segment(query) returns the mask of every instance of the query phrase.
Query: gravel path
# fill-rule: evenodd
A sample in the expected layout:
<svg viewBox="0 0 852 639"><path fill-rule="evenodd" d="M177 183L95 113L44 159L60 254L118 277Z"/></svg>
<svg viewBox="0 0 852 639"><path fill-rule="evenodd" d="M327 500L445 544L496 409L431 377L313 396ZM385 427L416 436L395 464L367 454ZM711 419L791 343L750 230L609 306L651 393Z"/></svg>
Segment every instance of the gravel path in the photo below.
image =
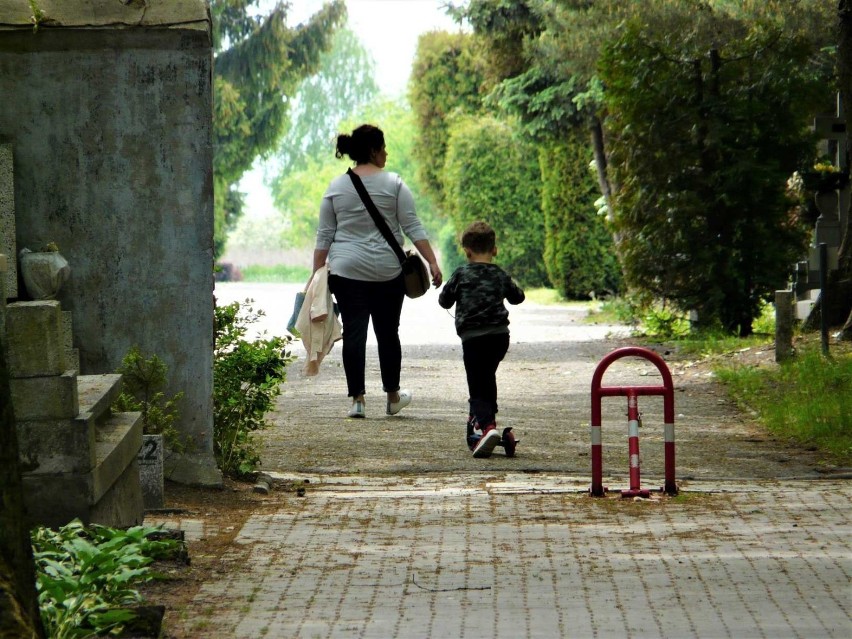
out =
<svg viewBox="0 0 852 639"><path fill-rule="evenodd" d="M583 305L545 306L527 302L510 310L512 340L509 352L498 372L499 426L511 426L521 441L515 458L506 458L499 447L490 459L472 459L464 443L467 392L460 347L451 316L437 305L437 294L434 290L418 300L406 300L402 318L403 386L415 392L412 405L395 417L386 417L374 341L368 342L367 383L367 420L346 419L349 405L338 344L314 378L303 376L303 359L292 364L269 429L261 433L263 468L270 471L305 473L414 474L456 472L554 472L581 477L590 475L590 385L594 370L604 355L615 348L632 344L624 327L587 324ZM812 452L793 448L771 437L732 404L706 368L678 360L673 353L659 349L673 373L675 392L676 475L678 480L816 478L831 469ZM267 315L257 328L283 335L297 285L219 283L215 292L220 303L251 298ZM638 398L643 424L640 434L642 487L658 488L663 472L663 398L651 396ZM628 471L626 401L623 397L603 398L604 473L609 476L626 477ZM608 368L602 383L607 386L662 384L657 369L646 360L631 357L618 360ZM297 340L291 351L302 358L304 350Z"/></svg>

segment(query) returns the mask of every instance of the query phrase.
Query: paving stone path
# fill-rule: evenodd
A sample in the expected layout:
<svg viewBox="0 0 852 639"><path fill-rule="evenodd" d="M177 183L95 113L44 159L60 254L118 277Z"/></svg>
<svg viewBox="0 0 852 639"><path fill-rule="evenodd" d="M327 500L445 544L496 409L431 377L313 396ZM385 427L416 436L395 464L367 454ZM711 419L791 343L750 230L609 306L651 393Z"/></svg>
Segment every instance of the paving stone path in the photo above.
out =
<svg viewBox="0 0 852 639"><path fill-rule="evenodd" d="M405 371L418 385L413 405L394 419L381 416L380 388L368 389L368 420L346 420L345 386L333 352L319 378L305 379L294 364L272 428L264 434L264 467L283 485L307 481L305 493L274 491L273 506L250 517L223 558L219 578L203 584L192 601L195 613L183 620L179 637L232 638L457 638L580 637L812 638L852 636L852 539L849 510L852 486L841 469L826 468L815 455L789 448L765 435L729 404L712 380L681 366L675 375L679 497L653 493L652 499L620 499L617 489L627 487L624 406L604 410L604 438L607 498L589 498L588 418L590 377L598 360L615 345L603 339L616 328L583 325L579 309L525 306L512 309L513 345L501 371L501 420L524 437L515 459L472 460L463 448L464 376L450 318L431 312L427 297L407 305L403 331ZM222 301L253 296L266 311L271 330L285 322L294 289L235 285L216 290ZM657 488L662 472L660 410L649 400L641 434L643 486ZM606 378L608 384L659 383L652 368L633 358ZM184 528L191 539L213 534L220 523L174 516L150 520ZM375 357L369 363L376 386Z"/></svg>

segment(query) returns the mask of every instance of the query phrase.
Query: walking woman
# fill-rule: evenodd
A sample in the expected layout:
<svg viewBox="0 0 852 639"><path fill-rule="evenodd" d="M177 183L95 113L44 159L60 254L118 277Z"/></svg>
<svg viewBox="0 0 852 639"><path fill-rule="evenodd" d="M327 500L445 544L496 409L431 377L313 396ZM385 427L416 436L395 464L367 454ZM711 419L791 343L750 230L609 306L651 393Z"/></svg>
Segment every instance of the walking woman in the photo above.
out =
<svg viewBox="0 0 852 639"><path fill-rule="evenodd" d="M399 325L404 295L404 288L399 259L379 230L354 186L352 176L344 174L332 180L322 199L313 262L313 272L327 264L329 273L328 283L340 310L343 328L342 355L349 396L352 402L348 417L365 418L365 372L368 325L371 318L378 346L382 385L387 397L385 414L394 415L410 404L413 393L400 388L401 360ZM347 156L356 164L351 170L360 180L400 246L404 243L403 234L408 237L428 264L433 285L438 288L442 282L442 274L424 228L416 214L412 194L398 174L384 170L387 154L383 132L376 126L364 123L349 134L340 134L337 139L336 158Z"/></svg>

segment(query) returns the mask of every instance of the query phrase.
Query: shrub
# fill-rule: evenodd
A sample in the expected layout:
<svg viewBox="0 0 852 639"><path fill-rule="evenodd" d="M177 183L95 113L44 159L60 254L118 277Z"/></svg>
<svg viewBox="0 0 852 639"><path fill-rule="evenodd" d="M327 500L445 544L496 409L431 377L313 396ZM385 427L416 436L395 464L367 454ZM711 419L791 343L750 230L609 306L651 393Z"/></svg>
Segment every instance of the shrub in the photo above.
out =
<svg viewBox="0 0 852 639"><path fill-rule="evenodd" d="M256 322L263 314L262 310L255 312L250 305L252 301L247 299L244 306L238 302L215 308L215 337L213 371L214 381L213 395L214 403L214 452L220 469L228 476L243 477L255 470L260 461L253 439L252 433L265 427L265 415L272 409L274 400L280 393L280 386L286 379L285 367L295 359L286 348L292 340L288 337L267 337L260 335L252 342L245 339L249 325Z"/></svg>
<svg viewBox="0 0 852 639"><path fill-rule="evenodd" d="M542 184L542 206L544 218L544 260L550 282L566 299L588 299L597 295L617 293L621 286L621 272L610 233L605 224L605 218L596 211L595 202L600 196L599 188L589 166L592 154L588 144L578 139L569 140L544 147L540 153Z"/></svg>
<svg viewBox="0 0 852 639"><path fill-rule="evenodd" d="M143 429L144 434L161 434L171 449L181 453L185 448L174 425L179 413L177 406L184 394L179 392L167 400L161 389L167 384L167 366L156 354L146 359L138 347L134 345L124 358L117 372L122 375L122 392L113 404L112 409L117 412L138 411L142 413Z"/></svg>
<svg viewBox="0 0 852 639"><path fill-rule="evenodd" d="M544 239L543 218L541 210L540 173L535 146L521 137L519 129L512 123L489 116L472 116L453 119L443 176L445 209L458 235L473 220L485 220L495 229L499 251L495 261L524 287L546 286L548 282L542 261Z"/></svg>

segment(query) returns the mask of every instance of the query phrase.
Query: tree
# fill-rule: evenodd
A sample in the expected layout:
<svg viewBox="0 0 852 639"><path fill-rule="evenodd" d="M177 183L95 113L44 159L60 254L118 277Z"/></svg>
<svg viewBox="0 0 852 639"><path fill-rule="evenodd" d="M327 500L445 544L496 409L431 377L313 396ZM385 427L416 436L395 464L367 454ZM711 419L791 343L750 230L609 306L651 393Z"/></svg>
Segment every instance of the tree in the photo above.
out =
<svg viewBox="0 0 852 639"><path fill-rule="evenodd" d="M44 636L39 614L35 585L35 568L28 528L25 524L22 486L14 412L12 407L4 337L0 334L0 637L33 638Z"/></svg>
<svg viewBox="0 0 852 639"><path fill-rule="evenodd" d="M605 86L611 167L618 190L612 196L620 255L630 285L654 296L674 301L682 310L698 310L699 322L748 336L761 303L772 291L785 286L790 266L805 247L804 230L789 219L784 191L786 179L812 150L813 139L806 129L809 118L825 101L825 80L811 70L818 57L812 41L786 31L777 23L756 19L745 22L706 7L698 13L685 4L682 10L653 16L654 21L630 20L617 41L607 46L598 66Z"/></svg>
<svg viewBox="0 0 852 639"><path fill-rule="evenodd" d="M520 130L510 122L490 116L472 115L455 119L450 131L444 169L441 181L444 186L444 209L451 221L457 236L471 221L483 219L494 227L499 243L497 262L524 286L544 286L547 278L542 262L542 250L544 233L541 206L541 181L536 149L520 135Z"/></svg>
<svg viewBox="0 0 852 639"><path fill-rule="evenodd" d="M335 140L329 138L323 150L306 159L303 168L280 176L273 184L274 202L285 223L285 229L280 240L280 245L303 248L312 247L315 240L320 202L325 190L332 179L346 170L347 163L334 157ZM399 173L412 191L419 217L433 236L440 226L431 198L425 195L416 173L413 151L415 132L412 112L401 101L380 99L364 105L357 111L348 113L333 125L335 131L348 132L364 122L374 123L384 131L388 155L387 169Z"/></svg>
<svg viewBox="0 0 852 639"><path fill-rule="evenodd" d="M595 205L600 195L591 165L592 153L586 137L575 134L566 136L565 141L541 145L540 158L542 189L542 206L544 218L544 262L550 283L564 297L570 299L586 299L594 295L618 293L621 286L621 269L615 254L612 237Z"/></svg>
<svg viewBox="0 0 852 639"><path fill-rule="evenodd" d="M469 34L434 31L419 36L410 80L409 101L415 115L418 133L414 150L415 158L418 162L421 182L429 195L439 203L442 195L441 173L447 148L450 123L454 116L478 112L481 108L480 87L484 79L484 61L479 54L473 39Z"/></svg>
<svg viewBox="0 0 852 639"><path fill-rule="evenodd" d="M316 72L322 53L330 48L332 34L345 21L346 9L344 0L332 0L306 23L291 28L286 25L287 3L277 1L267 15L258 14L261 0L212 0L214 63L214 230L214 251L217 256L223 252L227 233L242 213L242 197L236 186L243 173L249 169L256 158L273 150L287 121L291 100L302 79Z"/></svg>
<svg viewBox="0 0 852 639"><path fill-rule="evenodd" d="M322 160L328 155L329 147L333 149L339 122L363 106L375 100L379 92L375 79L375 63L354 33L346 27L337 31L333 37L331 49L321 55L318 71L302 81L296 94L290 119L276 148L273 158L277 174L271 181L273 185L287 176L291 171L305 168L309 159Z"/></svg>

